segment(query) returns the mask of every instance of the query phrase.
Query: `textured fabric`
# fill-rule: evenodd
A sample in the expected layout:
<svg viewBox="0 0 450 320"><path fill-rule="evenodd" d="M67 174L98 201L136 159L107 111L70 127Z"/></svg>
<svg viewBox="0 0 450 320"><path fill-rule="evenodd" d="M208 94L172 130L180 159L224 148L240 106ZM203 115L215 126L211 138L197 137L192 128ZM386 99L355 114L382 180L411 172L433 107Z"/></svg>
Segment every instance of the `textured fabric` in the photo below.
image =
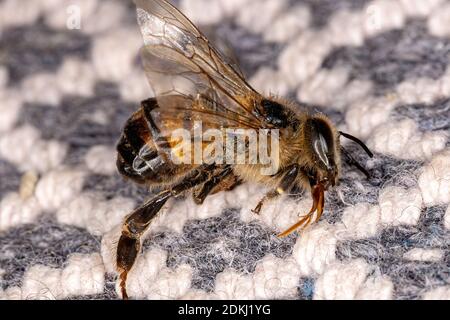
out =
<svg viewBox="0 0 450 320"><path fill-rule="evenodd" d="M313 110L327 113L339 128L363 139L376 154L371 160L356 145L345 143L355 158L367 167L372 177L369 181L353 168L344 164L340 185L327 193L325 212L320 222L283 240L275 236L309 210L312 202L308 194L291 194L266 205L258 217L251 212L265 192L258 186L246 184L233 191L212 196L200 207L189 198L170 201L146 236L142 252L129 276L128 289L131 298L166 299L450 299L450 23L450 1L438 0L180 0L175 3L217 43L224 41L233 48L250 83L261 92L279 94L310 105ZM125 121L142 101L152 95L137 56L142 43L132 1L68 0L0 0L0 299L119 299L114 264L114 253L124 216L151 195L149 191L125 181L115 169L115 145ZM81 29L70 29L79 9L81 13Z"/></svg>

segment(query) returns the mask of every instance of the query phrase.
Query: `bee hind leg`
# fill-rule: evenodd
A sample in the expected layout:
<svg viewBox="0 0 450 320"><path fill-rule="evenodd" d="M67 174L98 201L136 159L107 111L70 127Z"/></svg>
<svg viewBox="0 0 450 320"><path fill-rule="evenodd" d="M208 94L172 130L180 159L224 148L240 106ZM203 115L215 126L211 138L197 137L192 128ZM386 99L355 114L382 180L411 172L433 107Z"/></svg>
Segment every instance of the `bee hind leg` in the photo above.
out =
<svg viewBox="0 0 450 320"><path fill-rule="evenodd" d="M300 171L299 167L297 165L293 165L281 173L282 177L281 181L279 185L276 189L271 191L265 195L263 199L259 202L255 209L252 210L252 212L259 215L263 206L266 202L275 198L283 194L292 188L298 175Z"/></svg>
<svg viewBox="0 0 450 320"><path fill-rule="evenodd" d="M208 180L209 176L209 171L206 167L195 170L181 182L168 190L162 192L131 213L125 220L123 227L121 236L118 243L116 258L117 270L119 274L121 291L123 299L128 299L126 287L126 283L128 275L134 264L141 249L141 238L148 228L153 220L170 197L175 197L188 190Z"/></svg>
<svg viewBox="0 0 450 320"><path fill-rule="evenodd" d="M120 286L123 299L128 299L126 288L126 281L129 272L133 266L141 247L141 237L162 207L172 195L170 191L164 191L131 213L126 219L123 226L122 234L118 243L116 261L120 279Z"/></svg>

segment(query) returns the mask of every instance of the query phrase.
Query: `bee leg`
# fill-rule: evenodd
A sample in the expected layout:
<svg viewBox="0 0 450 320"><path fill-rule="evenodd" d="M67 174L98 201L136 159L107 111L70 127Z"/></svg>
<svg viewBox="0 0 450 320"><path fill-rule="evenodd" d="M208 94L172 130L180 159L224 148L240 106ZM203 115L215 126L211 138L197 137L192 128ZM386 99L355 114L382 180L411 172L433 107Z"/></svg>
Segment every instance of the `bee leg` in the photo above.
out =
<svg viewBox="0 0 450 320"><path fill-rule="evenodd" d="M162 192L134 211L126 218L123 225L122 234L119 240L117 250L116 262L120 280L120 286L123 299L128 299L126 287L127 276L134 264L141 247L141 237L148 228L153 220L170 197L175 197L188 190L205 181L209 178L209 170L206 168L196 170L179 184L168 190Z"/></svg>
<svg viewBox="0 0 450 320"><path fill-rule="evenodd" d="M201 205L207 197L214 189L226 179L231 176L232 176L233 172L231 167L227 166L224 170L219 172L218 174L213 176L207 181L203 184L198 192L194 192L193 195L194 202L199 205Z"/></svg>
<svg viewBox="0 0 450 320"><path fill-rule="evenodd" d="M285 231L279 234L278 237L282 238L287 236L296 230L300 228L304 228L308 226L311 222L311 220L317 211L317 217L315 221L317 222L323 214L324 204L324 187L320 183L312 187L312 192L313 204L311 210L302 219Z"/></svg>
<svg viewBox="0 0 450 320"><path fill-rule="evenodd" d="M120 285L123 299L129 299L126 290L126 284L127 276L132 267L141 248L141 236L147 229L153 219L162 207L172 195L170 191L164 191L134 211L127 217L123 226L122 233L118 243L116 261L117 265L117 269L120 275Z"/></svg>
<svg viewBox="0 0 450 320"><path fill-rule="evenodd" d="M324 192L320 192L317 207L317 216L315 222L317 223L320 219L323 213L324 207Z"/></svg>
<svg viewBox="0 0 450 320"><path fill-rule="evenodd" d="M254 213L258 215L259 215L263 206L266 202L276 198L282 194L278 191L280 190L274 190L269 192L260 200L260 201L256 207L251 211Z"/></svg>
<svg viewBox="0 0 450 320"><path fill-rule="evenodd" d="M259 202L255 209L251 211L256 214L260 214L262 207L266 202L275 198L283 194L289 190L293 185L299 173L299 166L295 165L288 168L282 173L283 177L279 185L275 190L271 191L265 195L263 199Z"/></svg>

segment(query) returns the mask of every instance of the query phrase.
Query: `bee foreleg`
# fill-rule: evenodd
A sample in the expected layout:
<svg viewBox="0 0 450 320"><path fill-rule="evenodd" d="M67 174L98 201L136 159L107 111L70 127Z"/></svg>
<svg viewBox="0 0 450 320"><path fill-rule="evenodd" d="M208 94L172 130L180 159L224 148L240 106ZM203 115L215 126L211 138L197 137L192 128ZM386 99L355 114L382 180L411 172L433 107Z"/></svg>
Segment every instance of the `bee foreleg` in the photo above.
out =
<svg viewBox="0 0 450 320"><path fill-rule="evenodd" d="M255 214L259 214L261 210L263 205L268 201L273 199L283 194L288 191L292 188L299 173L299 168L297 165L293 165L286 170L281 173L282 177L281 181L276 189L271 191L265 195L263 199L259 202L256 208L252 210Z"/></svg>
<svg viewBox="0 0 450 320"><path fill-rule="evenodd" d="M118 242L116 262L118 271L120 275L120 285L123 299L128 299L126 287L126 282L128 274L134 264L141 247L141 237L148 228L155 217L170 197L175 197L199 184L203 183L208 179L210 174L206 167L201 169L196 170L181 182L168 190L162 192L134 211L126 218L123 225L122 234Z"/></svg>
<svg viewBox="0 0 450 320"><path fill-rule="evenodd" d="M256 207L251 211L254 213L258 215L259 215L263 206L266 202L276 198L276 197L280 196L279 187L277 190L273 190L269 192L261 199Z"/></svg>
<svg viewBox="0 0 450 320"><path fill-rule="evenodd" d="M287 236L296 230L300 228L305 228L310 224L315 212L318 212L315 221L316 223L322 215L324 207L324 188L322 184L318 183L312 187L311 193L312 191L313 204L311 209L302 219L285 231L279 234L278 237L282 238Z"/></svg>

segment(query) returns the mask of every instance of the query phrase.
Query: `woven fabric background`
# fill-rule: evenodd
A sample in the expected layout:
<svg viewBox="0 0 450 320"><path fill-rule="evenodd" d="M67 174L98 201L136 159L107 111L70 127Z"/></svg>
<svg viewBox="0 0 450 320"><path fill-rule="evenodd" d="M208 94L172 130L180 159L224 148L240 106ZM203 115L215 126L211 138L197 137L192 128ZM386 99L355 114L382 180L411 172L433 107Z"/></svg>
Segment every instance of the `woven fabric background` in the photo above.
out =
<svg viewBox="0 0 450 320"><path fill-rule="evenodd" d="M345 165L340 185L326 195L326 210L322 220L302 233L280 240L275 235L298 220L298 214L306 213L312 203L309 195L289 195L266 206L258 217L250 212L265 192L258 186L246 184L233 191L212 196L200 208L189 198L171 201L146 237L143 251L129 277L128 289L131 298L162 299L450 299L450 0L180 0L175 3L217 43L224 40L232 46L250 83L261 92L277 94L310 104L312 109L328 114L339 128L363 139L377 155L372 160L350 143L348 147L373 175L369 182L360 173ZM114 264L114 252L123 217L152 194L122 179L115 170L115 145L126 119L151 92L141 68L138 52L142 44L132 1L107 0L0 0L0 299L119 299Z"/></svg>

